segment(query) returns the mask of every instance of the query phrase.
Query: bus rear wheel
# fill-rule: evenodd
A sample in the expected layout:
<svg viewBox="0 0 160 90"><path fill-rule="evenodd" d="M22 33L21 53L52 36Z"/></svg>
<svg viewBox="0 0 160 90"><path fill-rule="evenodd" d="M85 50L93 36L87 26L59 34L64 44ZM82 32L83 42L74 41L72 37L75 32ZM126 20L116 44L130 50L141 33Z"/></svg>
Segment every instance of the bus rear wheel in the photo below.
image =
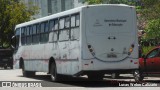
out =
<svg viewBox="0 0 160 90"><path fill-rule="evenodd" d="M51 76L51 80L54 81L60 81L60 76L61 75L57 74L57 68L55 63L53 62L52 62L50 70Z"/></svg>
<svg viewBox="0 0 160 90"><path fill-rule="evenodd" d="M136 82L138 82L142 81L144 77L142 75L139 71L140 70L136 70L136 72L135 70L133 75Z"/></svg>

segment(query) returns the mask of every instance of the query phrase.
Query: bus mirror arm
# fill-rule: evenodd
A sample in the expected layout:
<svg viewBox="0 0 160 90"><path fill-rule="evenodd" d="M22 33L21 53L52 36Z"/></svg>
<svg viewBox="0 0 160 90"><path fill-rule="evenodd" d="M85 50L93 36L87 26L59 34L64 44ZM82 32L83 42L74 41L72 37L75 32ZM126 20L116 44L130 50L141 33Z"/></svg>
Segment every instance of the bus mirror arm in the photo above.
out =
<svg viewBox="0 0 160 90"><path fill-rule="evenodd" d="M15 37L15 36L16 35L12 36L12 39L16 38Z"/></svg>
<svg viewBox="0 0 160 90"><path fill-rule="evenodd" d="M12 49L16 49L15 48L12 44L11 47Z"/></svg>

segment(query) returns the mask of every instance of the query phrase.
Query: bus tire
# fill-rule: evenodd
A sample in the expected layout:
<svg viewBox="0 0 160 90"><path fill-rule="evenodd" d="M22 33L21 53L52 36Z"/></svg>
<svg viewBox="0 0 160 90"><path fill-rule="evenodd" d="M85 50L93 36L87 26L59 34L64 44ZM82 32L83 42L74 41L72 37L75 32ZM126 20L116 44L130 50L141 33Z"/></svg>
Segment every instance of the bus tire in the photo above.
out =
<svg viewBox="0 0 160 90"><path fill-rule="evenodd" d="M92 81L102 81L104 76L104 74L89 74L87 75L89 80Z"/></svg>
<svg viewBox="0 0 160 90"><path fill-rule="evenodd" d="M112 73L111 76L112 79L116 79L119 78L119 73Z"/></svg>
<svg viewBox="0 0 160 90"><path fill-rule="evenodd" d="M22 64L22 73L24 77L30 77L35 76L35 72L33 71L27 71L25 70L24 61Z"/></svg>
<svg viewBox="0 0 160 90"><path fill-rule="evenodd" d="M139 71L140 70L135 70L133 75L136 82L138 82L142 81L144 77L142 75Z"/></svg>
<svg viewBox="0 0 160 90"><path fill-rule="evenodd" d="M51 80L55 82L60 81L60 77L58 73L57 75L57 68L55 62L52 62L50 69L51 79Z"/></svg>

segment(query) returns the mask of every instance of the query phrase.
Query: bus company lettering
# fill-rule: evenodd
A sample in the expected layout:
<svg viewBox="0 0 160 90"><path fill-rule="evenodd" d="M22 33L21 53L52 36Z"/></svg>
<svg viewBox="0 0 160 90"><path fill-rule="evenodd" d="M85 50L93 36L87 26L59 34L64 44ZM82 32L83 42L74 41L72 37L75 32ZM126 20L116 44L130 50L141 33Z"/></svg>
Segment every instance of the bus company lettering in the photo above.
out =
<svg viewBox="0 0 160 90"><path fill-rule="evenodd" d="M107 25L112 26L123 26L124 23L128 21L127 20L119 19L117 19L113 20L115 19L111 19L109 20L105 19L104 22L110 23Z"/></svg>

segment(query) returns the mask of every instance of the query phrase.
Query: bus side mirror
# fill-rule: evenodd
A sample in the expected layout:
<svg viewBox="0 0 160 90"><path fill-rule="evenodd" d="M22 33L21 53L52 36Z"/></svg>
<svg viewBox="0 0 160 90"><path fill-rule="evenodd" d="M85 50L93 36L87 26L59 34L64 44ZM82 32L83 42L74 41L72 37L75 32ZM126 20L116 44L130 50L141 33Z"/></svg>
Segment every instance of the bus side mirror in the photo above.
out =
<svg viewBox="0 0 160 90"><path fill-rule="evenodd" d="M15 43L16 39L15 36L12 36L11 41L11 48L14 49L15 49Z"/></svg>

